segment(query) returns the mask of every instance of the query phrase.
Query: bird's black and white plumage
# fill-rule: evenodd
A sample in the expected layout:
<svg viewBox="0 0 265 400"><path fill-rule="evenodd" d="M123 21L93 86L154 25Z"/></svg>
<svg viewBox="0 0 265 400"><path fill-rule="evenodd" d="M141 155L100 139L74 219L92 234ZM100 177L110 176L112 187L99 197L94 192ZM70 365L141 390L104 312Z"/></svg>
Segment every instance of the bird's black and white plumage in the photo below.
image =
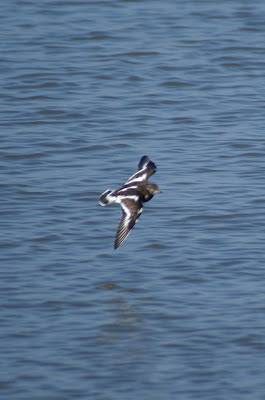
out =
<svg viewBox="0 0 265 400"><path fill-rule="evenodd" d="M121 209L122 215L117 230L114 246L115 250L124 241L139 218L143 208L142 203L150 200L154 194L159 192L157 185L148 183L148 178L156 172L156 166L147 156L143 156L138 165L138 171L127 180L124 185L117 190L113 191L111 190L107 190L99 197L99 203L101 206L105 206L113 202L121 204Z"/></svg>

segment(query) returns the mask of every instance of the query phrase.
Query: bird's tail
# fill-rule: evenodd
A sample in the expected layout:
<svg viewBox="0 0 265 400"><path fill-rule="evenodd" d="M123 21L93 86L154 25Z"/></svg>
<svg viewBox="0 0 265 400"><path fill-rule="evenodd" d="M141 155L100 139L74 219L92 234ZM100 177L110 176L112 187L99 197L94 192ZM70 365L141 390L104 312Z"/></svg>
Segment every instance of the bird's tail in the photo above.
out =
<svg viewBox="0 0 265 400"><path fill-rule="evenodd" d="M111 193L112 195L113 191L109 189L107 190L103 193L101 195L99 199L99 203L101 206L105 206L111 203L112 202L111 197Z"/></svg>

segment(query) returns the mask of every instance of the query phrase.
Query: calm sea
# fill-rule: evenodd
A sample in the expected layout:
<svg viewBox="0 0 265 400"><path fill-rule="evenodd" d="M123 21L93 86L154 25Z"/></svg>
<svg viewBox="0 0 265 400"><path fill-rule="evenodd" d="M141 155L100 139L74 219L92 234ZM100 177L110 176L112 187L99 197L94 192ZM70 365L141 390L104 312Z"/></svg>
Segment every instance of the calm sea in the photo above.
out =
<svg viewBox="0 0 265 400"><path fill-rule="evenodd" d="M265 57L265 4L263 0L249 1L148 0L140 1L9 0L1 4L0 53L0 214L0 351L0 398L4 400L162 400L265 400L265 104L264 85ZM113 250L114 237L120 214L119 206L99 207L98 196L107 189L116 189L134 173L142 155L147 155L157 164L157 172L150 180L158 185L162 192L145 205L143 214L130 235L117 251Z"/></svg>

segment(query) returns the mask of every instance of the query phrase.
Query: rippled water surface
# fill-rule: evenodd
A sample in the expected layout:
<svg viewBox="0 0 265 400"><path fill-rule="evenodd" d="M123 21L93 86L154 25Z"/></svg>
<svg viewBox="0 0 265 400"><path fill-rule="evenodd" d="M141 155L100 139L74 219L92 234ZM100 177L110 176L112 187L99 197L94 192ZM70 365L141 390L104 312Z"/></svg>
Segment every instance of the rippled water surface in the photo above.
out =
<svg viewBox="0 0 265 400"><path fill-rule="evenodd" d="M264 133L265 1L246 2L242 1L125 1L12 1L1 4L0 98L1 226L0 313L1 331L0 398L12 400L57 400L62 399L133 400L138 399L265 400L265 340L265 226L265 137ZM98 196L108 188L116 189L134 173L140 159L145 153L157 164L157 172L150 180L158 185L162 192L145 205L143 215L125 242L114 252L113 242L120 214L119 206L101 208L98 203Z"/></svg>

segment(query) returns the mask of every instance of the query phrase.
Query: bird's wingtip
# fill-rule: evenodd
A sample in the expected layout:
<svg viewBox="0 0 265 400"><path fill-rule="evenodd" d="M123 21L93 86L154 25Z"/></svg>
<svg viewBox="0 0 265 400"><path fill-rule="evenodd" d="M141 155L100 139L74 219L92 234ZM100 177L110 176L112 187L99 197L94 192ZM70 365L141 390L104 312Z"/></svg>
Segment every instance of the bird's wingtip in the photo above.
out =
<svg viewBox="0 0 265 400"><path fill-rule="evenodd" d="M144 168L149 168L153 170L154 171L153 173L157 172L156 171L156 166L151 160L148 156L144 155L141 159L138 165L138 170L140 170Z"/></svg>

